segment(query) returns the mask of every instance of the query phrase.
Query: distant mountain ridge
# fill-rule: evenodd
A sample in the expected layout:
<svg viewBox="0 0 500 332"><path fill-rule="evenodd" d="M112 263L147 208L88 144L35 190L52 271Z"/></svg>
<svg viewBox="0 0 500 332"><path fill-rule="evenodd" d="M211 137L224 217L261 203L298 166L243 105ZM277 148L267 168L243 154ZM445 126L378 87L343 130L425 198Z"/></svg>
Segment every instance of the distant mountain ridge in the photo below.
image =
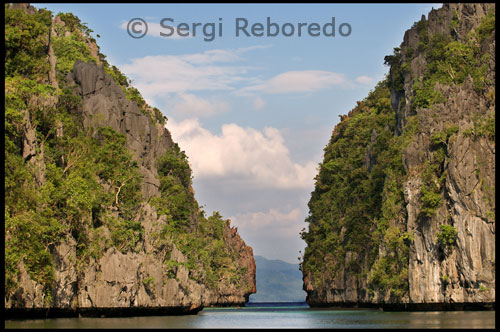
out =
<svg viewBox="0 0 500 332"><path fill-rule="evenodd" d="M256 268L256 275L257 293L250 296L249 302L300 302L305 301L306 294L302 289L302 275L299 269L299 264L293 264L285 262L281 260L270 260L260 256L255 256Z"/></svg>

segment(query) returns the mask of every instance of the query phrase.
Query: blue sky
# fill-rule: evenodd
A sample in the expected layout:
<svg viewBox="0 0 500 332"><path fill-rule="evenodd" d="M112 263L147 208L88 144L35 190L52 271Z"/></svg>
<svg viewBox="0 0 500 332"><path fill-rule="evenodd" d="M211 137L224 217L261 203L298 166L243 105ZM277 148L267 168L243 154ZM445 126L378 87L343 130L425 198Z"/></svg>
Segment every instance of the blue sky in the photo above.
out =
<svg viewBox="0 0 500 332"><path fill-rule="evenodd" d="M231 219L245 241L252 246L255 254L294 263L306 244L298 236L308 212L307 203L313 188L317 165L322 160L323 150L340 115L348 113L384 76L389 69L383 65L383 58L402 42L405 31L438 4L219 4L33 4L38 8L46 8L54 12L73 12L93 31L102 52L110 63L120 68L133 82L150 104L159 108L168 118L167 127L181 147L188 154L194 173L194 186L196 198L209 214L214 210ZM261 23L265 28L267 17L277 25L302 23L323 25L335 19L336 37L301 35L269 37L235 36L235 18L245 18L250 24ZM193 23L214 23L217 29L222 21L222 34L207 42L199 26L196 37L161 37L158 32L169 32L158 24L164 18L174 19L173 27L186 22L192 28ZM139 40L130 37L126 29L127 22L134 18L142 18L148 23L148 34ZM349 36L341 37L338 30L341 23L348 23L352 29Z"/></svg>

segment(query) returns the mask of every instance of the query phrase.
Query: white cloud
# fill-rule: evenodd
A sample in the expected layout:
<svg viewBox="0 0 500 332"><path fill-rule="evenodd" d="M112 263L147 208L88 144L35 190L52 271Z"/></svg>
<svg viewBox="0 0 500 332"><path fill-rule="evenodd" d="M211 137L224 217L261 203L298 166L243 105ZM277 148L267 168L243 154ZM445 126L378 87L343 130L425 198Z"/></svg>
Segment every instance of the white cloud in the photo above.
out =
<svg viewBox="0 0 500 332"><path fill-rule="evenodd" d="M265 103L263 99L259 96L255 97L257 98L254 98L252 105L255 110L259 110L263 108L265 105Z"/></svg>
<svg viewBox="0 0 500 332"><path fill-rule="evenodd" d="M240 61L244 59L240 56L247 52L259 49L265 49L271 47L270 45L255 45L253 46L247 47L227 50L219 49L208 50L202 53L197 53L193 54L183 55L182 58L189 62L197 64L205 64L219 62L229 62Z"/></svg>
<svg viewBox="0 0 500 332"><path fill-rule="evenodd" d="M299 236L302 229L308 227L304 221L305 217L305 213L298 208L291 209L289 206L281 209L270 209L264 212L252 212L236 214L230 217L232 225L237 227L240 234L244 239L246 243L252 246L256 255L262 255L269 259L283 259L291 263L298 264L299 250L303 250L305 246L305 242Z"/></svg>
<svg viewBox="0 0 500 332"><path fill-rule="evenodd" d="M253 128L244 128L235 124L223 124L220 135L214 134L201 126L197 119L188 119L178 123L172 119L168 123L168 127L175 141L186 151L193 169L194 177L198 179L209 178L232 178L237 183L263 187L288 189L295 188L312 188L314 177L317 171L315 162L307 162L303 164L297 163L291 160L289 151L285 145L281 133L275 128L266 127L262 132Z"/></svg>
<svg viewBox="0 0 500 332"><path fill-rule="evenodd" d="M228 111L230 109L230 105L225 101L214 98L206 99L199 97L193 94L183 93L179 93L177 100L171 110L172 113L178 116L183 117L189 116L201 117L205 117L224 112Z"/></svg>
<svg viewBox="0 0 500 332"><path fill-rule="evenodd" d="M132 59L130 63L124 64L119 66L125 74L133 80L133 84L143 95L147 102L151 102L158 98L164 98L171 94L175 94L199 91L212 91L219 90L232 91L236 89L235 85L242 82L249 82L249 78L245 76L251 67L238 65L232 65L236 62L242 62L244 53L260 49L267 49L270 45L255 45L249 47L225 50L221 49L208 50L204 52L179 55L158 55Z"/></svg>
<svg viewBox="0 0 500 332"><path fill-rule="evenodd" d="M306 70L302 71L290 71L279 74L262 83L240 89L242 93L254 92L258 91L272 94L273 93L292 93L309 92L317 90L324 89L337 85L348 84L348 82L343 74L333 72L318 70Z"/></svg>
<svg viewBox="0 0 500 332"><path fill-rule="evenodd" d="M372 84L374 81L375 80L371 77L367 76L360 76L356 78L355 81L362 84Z"/></svg>
<svg viewBox="0 0 500 332"><path fill-rule="evenodd" d="M233 62L241 59L237 52L227 50L215 49L214 50L210 50L203 52L205 53L200 53L190 54L182 56L182 59L193 64L207 64L219 62Z"/></svg>
<svg viewBox="0 0 500 332"><path fill-rule="evenodd" d="M304 226L304 219L299 208L294 209L286 212L281 212L277 209L271 209L266 212L255 212L240 214L230 217L233 224L243 229L250 229L257 232L262 232L262 230L278 229L281 230L280 234L284 236L297 236Z"/></svg>
<svg viewBox="0 0 500 332"><path fill-rule="evenodd" d="M147 102L154 105L158 102L166 102L172 105L172 98L187 98L181 94L190 95L191 100L198 91L208 91L230 93L234 96L254 97L252 104L253 108L257 110L263 108L265 104L261 97L256 97L258 93L273 94L307 93L335 87L348 88L356 87L353 80L346 78L344 74L330 71L318 70L286 71L266 80L254 75L249 75L250 71L259 68L248 65L244 56L246 53L271 47L270 45L255 45L250 47L231 49L218 49L208 50L204 52L178 55L158 55L132 59L129 63L120 66L123 72L132 79L134 86L140 91ZM355 80L359 83L368 84L372 79L366 76L360 76ZM187 105L188 101L186 99L183 105ZM208 109L208 105L205 105L204 109Z"/></svg>
<svg viewBox="0 0 500 332"><path fill-rule="evenodd" d="M132 60L132 63L121 66L125 74L133 78L135 86L146 95L153 97L173 93L202 90L233 90L232 85L236 82L243 80L242 74L246 73L246 68L242 67L226 66L218 66L207 64L228 56L227 54L208 54L206 53L200 54L181 56L172 56L168 55L158 56L148 56L141 58Z"/></svg>

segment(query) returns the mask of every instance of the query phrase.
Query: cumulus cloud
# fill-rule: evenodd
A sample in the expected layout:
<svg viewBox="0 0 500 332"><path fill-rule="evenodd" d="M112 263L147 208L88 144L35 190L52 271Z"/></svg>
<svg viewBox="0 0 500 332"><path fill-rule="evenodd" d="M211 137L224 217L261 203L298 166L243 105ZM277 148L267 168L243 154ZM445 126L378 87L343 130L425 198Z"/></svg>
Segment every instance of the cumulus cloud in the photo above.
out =
<svg viewBox="0 0 500 332"><path fill-rule="evenodd" d="M239 91L241 93L262 92L271 94L278 93L292 93L309 92L328 88L332 86L338 86L344 84L349 84L348 80L341 74L333 72L318 70L305 70L303 71L290 71L279 74L261 83L245 87Z"/></svg>
<svg viewBox="0 0 500 332"><path fill-rule="evenodd" d="M244 60L243 59L242 55L250 51L261 49L265 49L270 47L270 45L256 45L247 47L234 49L226 49L228 50L218 49L208 50L202 53L199 53L184 55L181 57L192 63L199 64L204 64L220 62L231 62Z"/></svg>
<svg viewBox="0 0 500 332"><path fill-rule="evenodd" d="M252 105L255 110L259 110L263 108L265 105L265 103L263 99L259 96L255 97L257 98L254 98Z"/></svg>
<svg viewBox="0 0 500 332"><path fill-rule="evenodd" d="M233 63L241 62L245 53L256 50L271 47L267 45L255 45L249 47L225 50L221 49L208 50L204 52L179 55L158 55L132 59L130 63L119 66L127 76L132 78L134 86L140 90L146 100L151 103L158 98L163 98L181 93L192 93L198 91L232 91L236 89L235 85L242 82L248 82L249 78L245 76L251 67L238 65Z"/></svg>
<svg viewBox="0 0 500 332"><path fill-rule="evenodd" d="M133 85L140 90L147 102L151 104L158 102L169 102L174 97L187 98L181 94L189 95L192 100L193 94L203 91L230 93L236 96L256 97L251 104L255 110L262 109L264 105L263 98L254 96L261 94L283 94L308 93L335 87L346 89L356 87L355 83L371 84L374 80L367 76L360 76L354 80L346 78L344 74L325 70L309 70L287 71L266 79L249 73L259 68L248 64L244 55L249 52L269 48L271 45L255 45L250 47L231 49L213 49L198 53L175 55L156 55L133 59L128 63L120 66L124 73L133 80Z"/></svg>
<svg viewBox="0 0 500 332"><path fill-rule="evenodd" d="M226 179L232 177L235 182L245 182L253 186L289 189L294 188L305 188L312 187L314 177L316 173L316 163L308 162L302 164L294 162L291 158L280 131L275 128L267 127L262 131L251 128L244 128L234 123L222 125L221 134L214 134L201 126L197 119L189 119L179 122L172 119L167 123L173 137L186 152L189 158L196 179L221 177Z"/></svg>
<svg viewBox="0 0 500 332"><path fill-rule="evenodd" d="M238 227L238 231L245 240L246 243L252 246L256 255L263 255L267 258L272 259L283 259L291 263L298 263L299 250L303 250L305 244L299 235L301 231L306 225L304 221L305 215L299 208L294 208L286 207L281 209L269 209L268 211L250 212L237 214L230 217L232 225Z"/></svg>
<svg viewBox="0 0 500 332"><path fill-rule="evenodd" d="M210 57L213 64L217 59L228 55L209 53L205 52L204 54L200 54L181 56L162 55L154 56L148 56L141 58L132 60L132 63L121 66L125 74L133 78L135 86L146 95L153 97L164 95L170 93L179 93L191 91L208 90L233 90L233 84L244 79L241 75L245 73L247 69L243 67L214 65L207 62Z"/></svg>
<svg viewBox="0 0 500 332"><path fill-rule="evenodd" d="M362 84L372 84L374 81L375 80L371 77L367 76L360 76L356 78L355 81Z"/></svg>
<svg viewBox="0 0 500 332"><path fill-rule="evenodd" d="M184 93L180 93L174 102L171 112L177 116L182 117L205 117L224 112L228 111L230 107L229 103L223 100L218 99L214 98L206 99L199 97L193 94Z"/></svg>
<svg viewBox="0 0 500 332"><path fill-rule="evenodd" d="M277 209L271 209L266 212L253 212L235 215L230 218L234 224L243 229L250 229L253 231L262 232L262 230L279 229L282 236L297 236L303 227L303 217L300 209L296 208L289 211L283 212Z"/></svg>

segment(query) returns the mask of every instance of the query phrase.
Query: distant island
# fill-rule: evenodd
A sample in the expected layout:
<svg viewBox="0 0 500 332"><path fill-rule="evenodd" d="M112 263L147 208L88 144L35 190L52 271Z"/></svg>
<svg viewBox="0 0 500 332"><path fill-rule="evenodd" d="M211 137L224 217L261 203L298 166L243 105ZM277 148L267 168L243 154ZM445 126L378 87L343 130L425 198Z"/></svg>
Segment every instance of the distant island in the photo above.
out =
<svg viewBox="0 0 500 332"><path fill-rule="evenodd" d="M264 257L255 255L256 269L256 277L257 293L250 295L249 303L262 302L305 302L306 293L302 289L302 274L299 268L299 264L292 264L279 260L269 260Z"/></svg>

